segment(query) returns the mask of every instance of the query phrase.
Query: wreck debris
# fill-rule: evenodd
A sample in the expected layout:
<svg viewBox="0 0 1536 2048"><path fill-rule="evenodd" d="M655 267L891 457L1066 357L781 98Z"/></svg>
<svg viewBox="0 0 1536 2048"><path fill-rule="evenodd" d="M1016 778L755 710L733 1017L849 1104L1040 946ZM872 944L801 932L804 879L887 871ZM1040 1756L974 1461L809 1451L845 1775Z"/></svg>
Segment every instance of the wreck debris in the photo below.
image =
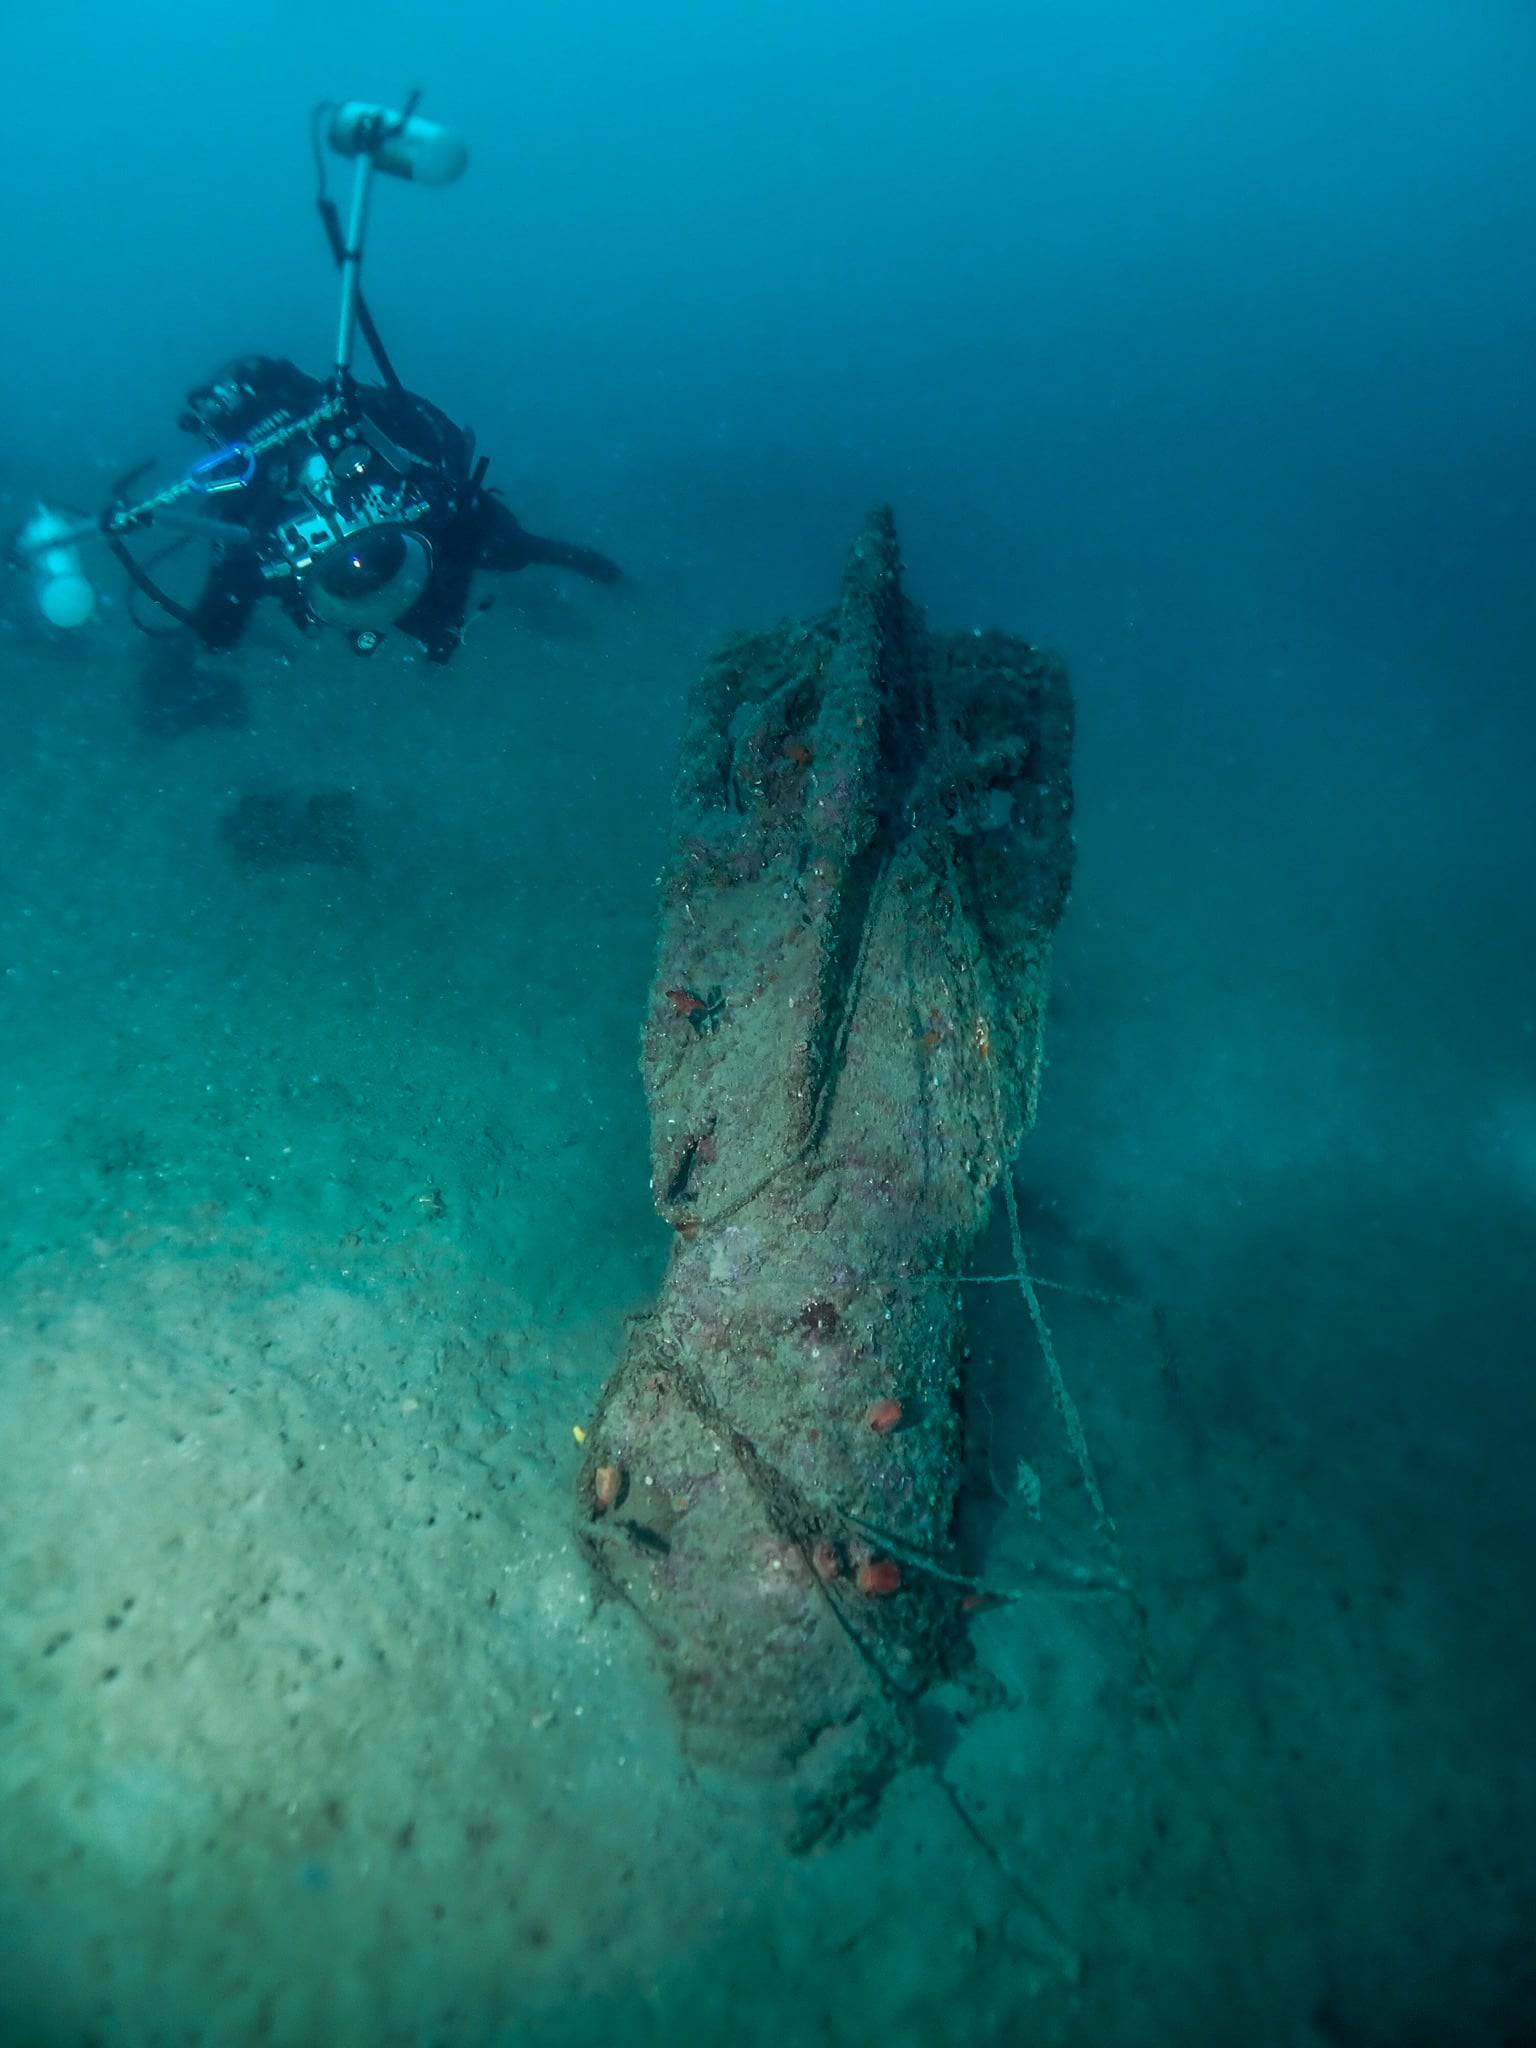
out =
<svg viewBox="0 0 1536 2048"><path fill-rule="evenodd" d="M694 1763L758 1776L784 1794L790 1835L803 1844L867 1811L911 1748L909 1704L944 1669L963 1619L945 1556L961 1466L959 1279L999 1178L1035 1116L1051 936L1069 890L1071 700L1062 668L1033 647L1000 633L934 636L905 596L892 518L878 511L851 552L838 611L820 621L737 638L716 659L690 697L677 790L674 851L662 884L660 974L643 1038L657 1208L676 1234L656 1309L637 1323L586 1432L580 1537L600 1582L629 1601L657 1644ZM893 1546L877 1551L863 1527L890 1531ZM730 985L730 1030L717 1030Z"/></svg>

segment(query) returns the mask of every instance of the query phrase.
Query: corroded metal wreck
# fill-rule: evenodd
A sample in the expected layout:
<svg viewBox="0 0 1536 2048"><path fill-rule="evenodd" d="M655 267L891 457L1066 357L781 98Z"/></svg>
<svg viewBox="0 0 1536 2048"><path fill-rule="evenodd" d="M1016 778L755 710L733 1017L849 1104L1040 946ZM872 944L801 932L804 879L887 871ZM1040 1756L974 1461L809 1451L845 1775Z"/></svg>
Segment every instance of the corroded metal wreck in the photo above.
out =
<svg viewBox="0 0 1536 2048"><path fill-rule="evenodd" d="M1070 888L1072 699L1060 665L1016 637L931 634L905 594L892 519L877 512L851 552L838 610L823 620L736 638L694 687L682 745L672 856L664 877L657 984L643 1034L655 1202L676 1238L656 1307L637 1321L591 1420L580 1483L580 1538L601 1584L627 1601L657 1644L693 1762L757 1776L783 1795L790 1834L805 1843L865 1812L911 1749L911 1704L952 1659L963 1623L961 1592L941 1572L963 1460L959 1278L1004 1171L1035 1116L1051 938Z"/></svg>

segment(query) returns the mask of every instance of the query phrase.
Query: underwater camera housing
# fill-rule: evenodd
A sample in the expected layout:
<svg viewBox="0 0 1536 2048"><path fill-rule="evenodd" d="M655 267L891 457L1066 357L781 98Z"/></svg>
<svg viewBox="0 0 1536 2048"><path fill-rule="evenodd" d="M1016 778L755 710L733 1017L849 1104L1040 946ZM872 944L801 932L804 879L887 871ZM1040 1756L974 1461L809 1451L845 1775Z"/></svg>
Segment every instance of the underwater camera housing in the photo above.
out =
<svg viewBox="0 0 1536 2048"><path fill-rule="evenodd" d="M315 620L353 635L364 634L370 650L385 628L401 620L424 594L433 566L433 549L423 529L434 509L434 494L416 483L411 473L377 457L368 446L347 443L331 458L312 456L300 476L301 506L275 527L261 570L267 580L296 576L306 609Z"/></svg>
<svg viewBox="0 0 1536 2048"><path fill-rule="evenodd" d="M430 187L452 183L468 164L467 146L455 130L417 114L418 92L399 110L366 101L325 102L315 110L313 132L318 178L317 204L342 284L331 379L317 405L279 412L199 460L172 483L132 503L127 489L149 464L128 473L106 509L94 517L65 517L43 509L14 540L14 557L34 574L40 609L51 624L73 629L95 613L95 594L80 558L78 544L92 536L104 538L136 588L184 625L190 615L155 584L124 546L123 535L154 524L240 545L252 539L244 524L209 517L207 499L237 500L255 476L258 458L332 420L345 429L351 412L352 362L360 328L386 387L398 393L402 387L361 292L361 272L369 201L375 172ZM422 594L433 568L430 542L410 524L430 510L409 488L364 492L341 513L331 488L322 485L319 503L306 489L304 510L279 529L277 552L263 561L264 575L302 574L306 599L315 618L353 633L355 645L374 644L378 629L402 617ZM323 140L355 167L346 226L325 190ZM193 413L182 422L196 430L204 423ZM334 564L322 560L331 549L342 549ZM209 386L209 404L220 395Z"/></svg>
<svg viewBox="0 0 1536 2048"><path fill-rule="evenodd" d="M324 552L304 585L308 609L315 618L351 634L375 635L404 616L422 595L431 576L432 550L424 534L403 525L367 527Z"/></svg>

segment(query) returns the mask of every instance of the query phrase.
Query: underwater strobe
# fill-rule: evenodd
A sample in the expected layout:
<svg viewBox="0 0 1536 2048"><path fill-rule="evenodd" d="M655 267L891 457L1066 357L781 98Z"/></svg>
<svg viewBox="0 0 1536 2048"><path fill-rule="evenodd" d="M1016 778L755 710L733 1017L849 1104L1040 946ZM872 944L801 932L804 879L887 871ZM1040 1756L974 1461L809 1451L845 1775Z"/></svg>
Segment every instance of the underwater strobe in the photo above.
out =
<svg viewBox="0 0 1536 2048"><path fill-rule="evenodd" d="M85 573L76 540L80 537L80 524L40 505L17 539L18 552L33 570L39 607L49 624L63 629L85 625L96 609L95 592Z"/></svg>
<svg viewBox="0 0 1536 2048"><path fill-rule="evenodd" d="M141 464L124 478L112 503L94 517L60 513L41 506L14 540L12 558L34 575L39 609L51 626L81 627L96 613L96 597L77 544L91 537L106 539L138 588L185 625L190 618L128 555L122 537L150 525L182 529L238 547L252 539L237 513L228 521L210 516L209 500L237 501L264 454L309 432L320 422L344 422L352 412L351 363L360 326L386 386L401 388L361 292L360 279L369 195L374 171L423 185L448 185L461 175L469 159L466 144L454 130L416 114L420 94L413 93L400 111L366 102L323 103L316 111L314 129L321 215L341 279L341 301L331 381L324 400L310 413L204 455L182 476L130 504L126 489L151 464ZM317 613L346 625L365 596L376 612L385 572L398 553L390 588L418 594L430 568L430 553L422 537L406 529L395 546L375 540L364 546L350 528L328 530L328 540L354 542L331 568ZM336 154L354 161L354 177L346 231L325 191L323 139Z"/></svg>
<svg viewBox="0 0 1536 2048"><path fill-rule="evenodd" d="M319 110L327 119L327 139L338 154L356 159L348 224L341 259L342 290L334 373L340 385L349 376L358 318L361 262L372 174L376 169L421 184L440 185L455 181L467 164L467 147L454 131L415 114L417 95L411 97L402 113L362 102L348 102Z"/></svg>

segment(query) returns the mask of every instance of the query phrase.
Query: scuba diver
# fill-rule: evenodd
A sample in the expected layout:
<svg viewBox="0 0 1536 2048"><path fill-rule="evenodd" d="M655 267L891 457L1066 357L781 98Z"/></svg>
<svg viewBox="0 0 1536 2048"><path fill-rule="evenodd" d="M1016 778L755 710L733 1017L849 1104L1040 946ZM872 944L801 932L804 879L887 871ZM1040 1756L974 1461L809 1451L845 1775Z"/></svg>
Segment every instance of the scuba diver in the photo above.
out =
<svg viewBox="0 0 1536 2048"><path fill-rule="evenodd" d="M180 425L207 444L183 475L139 498L131 494L152 464L142 464L119 480L104 511L87 515L41 505L14 542L13 557L35 574L41 613L56 628L77 629L94 616L96 596L81 544L103 539L135 588L176 622L159 630L134 617L156 643L142 679L144 724L162 733L244 720L238 677L199 658L235 647L261 597L274 595L301 630L340 629L359 655L373 652L392 628L415 640L433 663L447 663L462 640L475 570L511 571L546 563L609 585L623 580L619 566L596 550L530 534L485 482L486 458L475 459L472 436L402 385L360 289L364 231L372 183L379 173L419 186L451 185L466 167L467 147L454 130L419 116L414 92L400 111L358 100L317 106L311 136L317 171L317 206L342 286L333 368L324 382L285 359L254 355L238 359L188 396ZM151 528L168 528L213 542L213 561L201 595L188 607L162 588L151 574L162 555L141 562L124 538ZM325 188L325 145L354 165L347 226ZM359 383L351 367L359 333L371 352L380 382Z"/></svg>
<svg viewBox="0 0 1536 2048"><path fill-rule="evenodd" d="M273 595L301 631L340 628L358 654L374 652L392 626L420 644L429 662L446 664L461 643L476 569L513 572L535 564L553 565L609 586L623 579L618 565L597 550L527 532L495 490L484 487L485 460L475 461L472 438L435 406L394 382L375 385L312 378L286 359L249 355L188 394L179 427L204 439L210 450L193 467L197 490L216 517L214 557L202 593L190 608L171 601L125 552L118 554L138 588L175 617L181 630L162 632L141 677L141 718L148 730L167 734L202 725L240 723L244 709L237 676L199 662L200 653L224 653L241 641L258 600Z"/></svg>

